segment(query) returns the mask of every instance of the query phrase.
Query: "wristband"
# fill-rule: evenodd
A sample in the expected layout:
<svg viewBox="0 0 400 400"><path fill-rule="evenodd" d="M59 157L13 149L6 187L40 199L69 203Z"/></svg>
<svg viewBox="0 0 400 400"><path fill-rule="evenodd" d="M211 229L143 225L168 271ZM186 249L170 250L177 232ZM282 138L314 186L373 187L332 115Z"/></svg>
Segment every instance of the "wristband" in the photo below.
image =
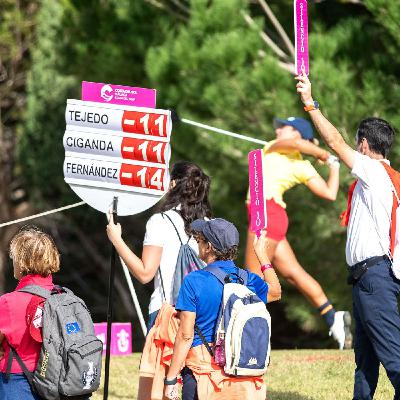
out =
<svg viewBox="0 0 400 400"><path fill-rule="evenodd" d="M304 110L307 112L314 110L320 109L319 108L319 103L317 101L313 101L313 104L309 104L304 106Z"/></svg>
<svg viewBox="0 0 400 400"><path fill-rule="evenodd" d="M167 379L167 376L164 380L164 384L167 385L175 385L178 381L177 377L176 377L172 379Z"/></svg>
<svg viewBox="0 0 400 400"><path fill-rule="evenodd" d="M265 270L269 269L273 269L272 263L271 265L270 263L268 264L262 265L261 267L261 271L263 274Z"/></svg>
<svg viewBox="0 0 400 400"><path fill-rule="evenodd" d="M334 156L335 155L330 155L327 161L328 166L332 166L336 165L340 167L340 163L338 157Z"/></svg>

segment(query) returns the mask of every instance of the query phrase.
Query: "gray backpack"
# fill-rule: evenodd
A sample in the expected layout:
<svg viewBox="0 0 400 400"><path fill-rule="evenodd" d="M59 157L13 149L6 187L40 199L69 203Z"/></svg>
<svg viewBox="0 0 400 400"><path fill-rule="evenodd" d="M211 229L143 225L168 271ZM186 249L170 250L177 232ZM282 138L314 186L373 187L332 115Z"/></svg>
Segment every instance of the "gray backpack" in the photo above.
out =
<svg viewBox="0 0 400 400"><path fill-rule="evenodd" d="M12 357L15 357L35 391L46 400L59 400L61 396L79 396L89 394L97 390L100 383L100 379L103 344L94 334L94 327L91 316L83 300L76 296L69 289L57 286L51 291L36 285L29 285L17 291L26 292L44 298L42 335L43 341L38 363L36 370L32 373L27 370L21 359L14 349L10 347L10 354L9 367L11 368Z"/></svg>
<svg viewBox="0 0 400 400"><path fill-rule="evenodd" d="M180 247L177 259L176 264L173 283L171 296L172 304L176 304L176 302L182 282L186 275L191 272L197 270L202 269L206 266L204 262L200 259L192 248L189 244L190 236L186 243L183 242L177 228L170 217L166 213L162 213L163 218L165 215L169 220L173 226L178 237L180 242ZM166 301L163 281L160 269L159 270L159 274L164 297Z"/></svg>

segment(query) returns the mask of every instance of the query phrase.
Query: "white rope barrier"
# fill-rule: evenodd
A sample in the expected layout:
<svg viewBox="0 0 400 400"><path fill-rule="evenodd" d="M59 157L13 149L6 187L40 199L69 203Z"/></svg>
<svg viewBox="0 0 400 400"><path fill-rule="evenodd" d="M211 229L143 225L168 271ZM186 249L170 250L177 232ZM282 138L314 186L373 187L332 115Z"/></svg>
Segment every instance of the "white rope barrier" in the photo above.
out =
<svg viewBox="0 0 400 400"><path fill-rule="evenodd" d="M37 214L30 216L18 219L3 223L0 224L0 228L22 222L24 222L44 216L59 212L73 208L86 204L83 200L82 202L75 203L70 205L51 210Z"/></svg>
<svg viewBox="0 0 400 400"><path fill-rule="evenodd" d="M181 122L201 128L215 132L228 136L255 143L264 145L268 143L267 142L262 140L239 134L225 130L218 128L217 128L204 124L193 121L183 118L182 117Z"/></svg>
<svg viewBox="0 0 400 400"><path fill-rule="evenodd" d="M239 134L229 131L218 128L208 125L196 122L188 119L182 118L181 122L200 128L215 132L221 134L232 137L242 140L259 144L264 145L268 143L262 140ZM66 210L86 204L84 201L44 212L30 216L6 222L0 224L0 228L8 226L22 222L25 222L30 220L48 215Z"/></svg>

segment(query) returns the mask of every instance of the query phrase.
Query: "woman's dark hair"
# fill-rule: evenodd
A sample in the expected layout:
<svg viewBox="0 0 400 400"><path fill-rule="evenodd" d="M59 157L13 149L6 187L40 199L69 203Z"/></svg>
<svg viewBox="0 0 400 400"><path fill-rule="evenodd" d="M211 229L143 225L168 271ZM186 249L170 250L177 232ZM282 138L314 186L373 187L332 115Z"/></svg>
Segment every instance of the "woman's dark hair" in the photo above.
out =
<svg viewBox="0 0 400 400"><path fill-rule="evenodd" d="M205 174L200 167L193 163L185 161L181 161L173 164L170 175L171 181L175 181L175 185L169 189L165 196L160 209L161 212L169 210L180 205L180 214L184 221L186 233L190 234L190 225L194 220L207 217L211 219L212 213L208 198L211 179Z"/></svg>
<svg viewBox="0 0 400 400"><path fill-rule="evenodd" d="M364 137L367 141L372 152L382 155L385 159L388 155L393 143L395 132L388 122L382 119L378 118L371 117L363 120L360 122L357 134L357 146Z"/></svg>

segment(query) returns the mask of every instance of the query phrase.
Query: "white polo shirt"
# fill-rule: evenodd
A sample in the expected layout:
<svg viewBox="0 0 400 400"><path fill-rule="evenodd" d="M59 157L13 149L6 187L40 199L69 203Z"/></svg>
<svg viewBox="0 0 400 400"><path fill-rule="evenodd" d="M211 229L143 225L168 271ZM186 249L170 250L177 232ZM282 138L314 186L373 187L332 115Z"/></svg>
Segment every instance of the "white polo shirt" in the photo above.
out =
<svg viewBox="0 0 400 400"><path fill-rule="evenodd" d="M143 246L149 245L158 246L163 248L160 264L160 268L167 302L171 303L171 298L173 281L177 259L181 244L174 228L170 221L167 217L163 217L161 213L156 213L147 221L145 236ZM164 299L159 272L157 271L154 280L154 291L151 296L149 307L149 314L160 309L164 301ZM173 210L169 210L164 213L170 217L177 229L181 238L184 243L188 242L188 237L184 229L184 222L180 214ZM198 255L198 244L192 237L188 243Z"/></svg>
<svg viewBox="0 0 400 400"><path fill-rule="evenodd" d="M346 255L347 264L351 266L355 264L371 257L384 255L388 253L390 246L390 229L392 205L393 201L392 184L388 174L382 164L382 162L356 152L353 168L351 172L358 180L358 182L353 193L351 205L351 210L347 232ZM383 161L389 164L388 159Z"/></svg>

